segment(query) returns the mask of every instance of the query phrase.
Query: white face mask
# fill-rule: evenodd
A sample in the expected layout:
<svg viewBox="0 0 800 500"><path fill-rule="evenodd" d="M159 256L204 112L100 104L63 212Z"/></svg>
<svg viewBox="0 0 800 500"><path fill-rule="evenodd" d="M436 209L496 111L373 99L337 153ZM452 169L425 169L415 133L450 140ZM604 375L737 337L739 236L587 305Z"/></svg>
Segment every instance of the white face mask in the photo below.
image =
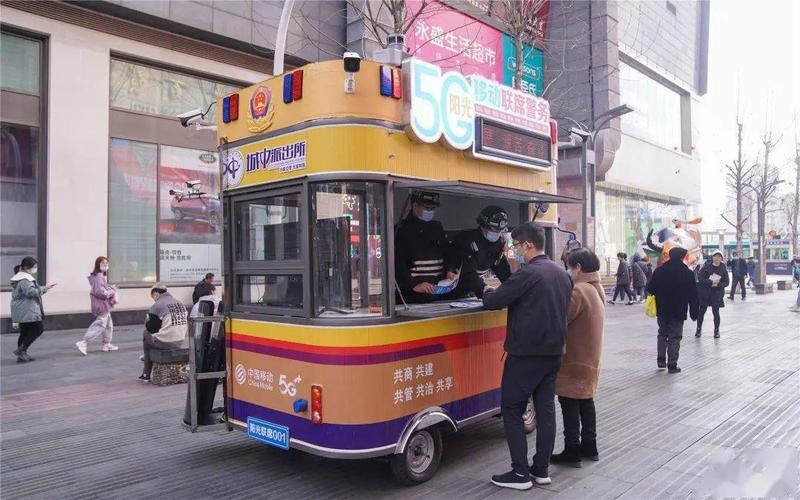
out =
<svg viewBox="0 0 800 500"><path fill-rule="evenodd" d="M98 268L103 272L107 272L109 270L109 266L107 265L102 265Z"/></svg>
<svg viewBox="0 0 800 500"><path fill-rule="evenodd" d="M500 232L495 232L489 231L485 233L485 237L488 241L493 243L498 241L500 237Z"/></svg>
<svg viewBox="0 0 800 500"><path fill-rule="evenodd" d="M422 214L420 218L423 221L428 222L432 220L433 220L435 214L435 210L423 210Z"/></svg>
<svg viewBox="0 0 800 500"><path fill-rule="evenodd" d="M30 274L35 275L38 273L38 266L33 266L29 271Z"/></svg>

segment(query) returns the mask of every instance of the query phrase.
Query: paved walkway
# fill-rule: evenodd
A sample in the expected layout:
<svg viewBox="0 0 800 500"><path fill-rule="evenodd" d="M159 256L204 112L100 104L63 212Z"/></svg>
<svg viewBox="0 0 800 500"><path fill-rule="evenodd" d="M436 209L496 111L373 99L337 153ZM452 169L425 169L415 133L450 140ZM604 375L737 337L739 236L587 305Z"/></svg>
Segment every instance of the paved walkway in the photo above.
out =
<svg viewBox="0 0 800 500"><path fill-rule="evenodd" d="M586 463L582 469L551 467L552 486L520 493L493 487L488 481L490 474L508 470L509 460L500 421L488 421L446 439L444 460L434 480L412 489L394 484L386 463L380 460L338 461L274 449L251 440L239 432L188 434L180 429L186 386L161 388L138 383L139 328L119 328L116 336L121 351L105 355L97 344L86 358L73 347L80 331L47 332L32 349L36 362L16 365L11 354L16 338L5 334L1 339L2 409L1 498L321 498L326 497L551 498L680 498L713 496L800 497L800 315L788 311L796 292L779 292L731 304L723 310L722 339L714 340L709 334L696 341L688 324L681 354L682 375L669 375L655 368L655 323L643 314L642 306L609 305L600 391L597 399L600 463Z"/></svg>

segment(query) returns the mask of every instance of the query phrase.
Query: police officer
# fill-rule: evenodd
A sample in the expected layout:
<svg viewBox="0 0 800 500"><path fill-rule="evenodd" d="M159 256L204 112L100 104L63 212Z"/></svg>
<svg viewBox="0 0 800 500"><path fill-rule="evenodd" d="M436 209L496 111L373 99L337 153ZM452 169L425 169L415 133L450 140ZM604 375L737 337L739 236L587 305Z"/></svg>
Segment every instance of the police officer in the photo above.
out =
<svg viewBox="0 0 800 500"><path fill-rule="evenodd" d="M400 300L409 303L422 303L445 298L444 296L433 294L435 285L444 278L453 276L452 270L453 255L442 224L438 221L433 220L436 208L440 205L439 194L414 190L411 195L411 210L407 217L402 221L397 229L395 241L395 270L396 280L402 296Z"/></svg>
<svg viewBox="0 0 800 500"><path fill-rule="evenodd" d="M471 292L480 299L483 295L483 291L486 286L484 279L491 269L501 282L505 282L511 274L511 268L504 252L505 241L500 234L508 230L508 214L499 206L487 206L481 211L476 220L478 224L477 228L459 233L454 237L453 242L456 255L456 269L461 268L458 285L454 296L464 296Z"/></svg>

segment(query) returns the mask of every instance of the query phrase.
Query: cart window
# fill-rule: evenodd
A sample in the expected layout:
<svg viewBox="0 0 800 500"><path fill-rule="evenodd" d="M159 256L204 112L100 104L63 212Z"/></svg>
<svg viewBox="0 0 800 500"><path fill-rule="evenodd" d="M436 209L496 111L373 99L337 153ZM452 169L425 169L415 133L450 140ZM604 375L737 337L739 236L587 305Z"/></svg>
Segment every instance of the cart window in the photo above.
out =
<svg viewBox="0 0 800 500"><path fill-rule="evenodd" d="M237 261L276 261L299 260L301 244L300 217L300 194L296 193L237 203L236 223L237 227Z"/></svg>
<svg viewBox="0 0 800 500"><path fill-rule="evenodd" d="M302 310L303 306L303 286L302 275L282 274L266 274L264 275L238 275L237 280L237 302L243 305L266 306L276 308L284 308Z"/></svg>
<svg viewBox="0 0 800 500"><path fill-rule="evenodd" d="M311 193L312 219L314 295L316 316L329 317L377 316L387 314L385 226L385 187L382 183L362 182L333 182L313 184Z"/></svg>

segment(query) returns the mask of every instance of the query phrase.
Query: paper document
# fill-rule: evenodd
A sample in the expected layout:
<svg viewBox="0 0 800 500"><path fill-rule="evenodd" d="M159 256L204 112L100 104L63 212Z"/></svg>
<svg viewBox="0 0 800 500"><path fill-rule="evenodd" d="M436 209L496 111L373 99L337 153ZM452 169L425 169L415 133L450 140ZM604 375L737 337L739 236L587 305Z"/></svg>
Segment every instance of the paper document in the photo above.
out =
<svg viewBox="0 0 800 500"><path fill-rule="evenodd" d="M460 274L460 267L458 271L453 279L444 279L438 282L434 287L433 294L446 294L452 292L456 287L458 283Z"/></svg>

